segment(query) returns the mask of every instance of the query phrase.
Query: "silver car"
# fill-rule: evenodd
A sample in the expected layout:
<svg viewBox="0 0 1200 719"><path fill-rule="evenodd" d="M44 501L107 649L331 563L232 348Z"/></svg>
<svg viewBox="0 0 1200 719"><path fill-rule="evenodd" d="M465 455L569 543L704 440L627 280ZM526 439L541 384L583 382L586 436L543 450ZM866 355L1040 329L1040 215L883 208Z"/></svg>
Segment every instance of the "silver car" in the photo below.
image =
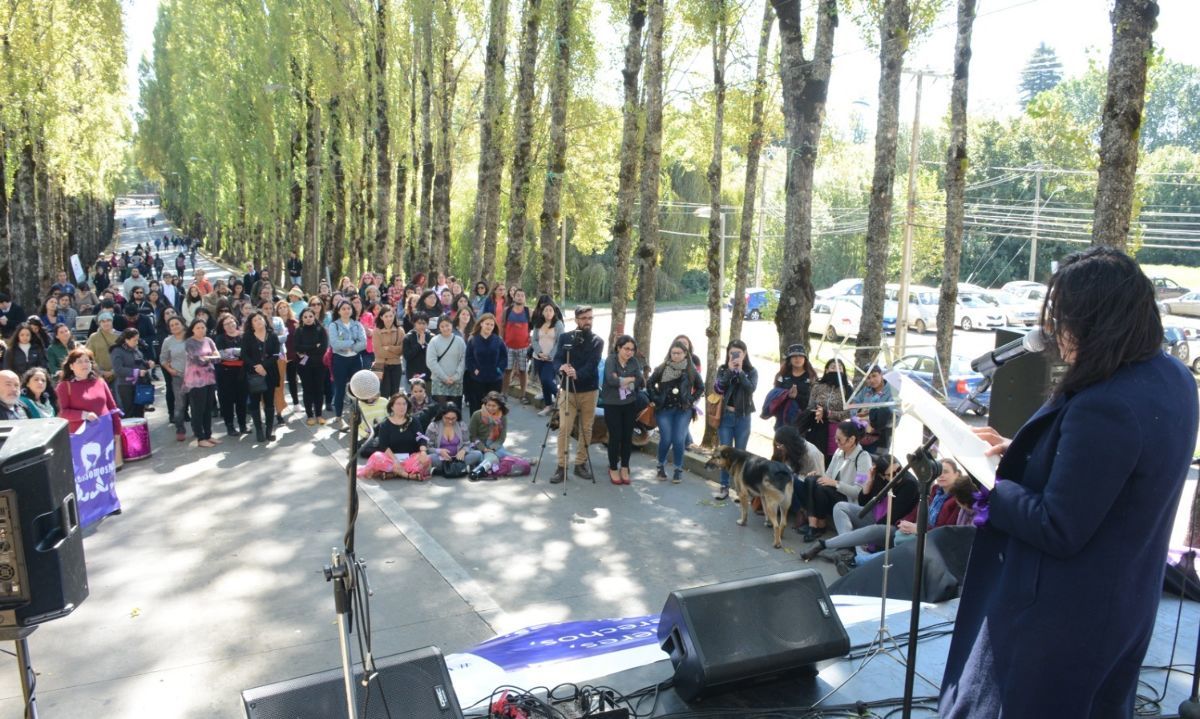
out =
<svg viewBox="0 0 1200 719"><path fill-rule="evenodd" d="M1175 298L1159 300L1158 304L1161 312L1167 314L1196 317L1200 317L1200 291L1194 291Z"/></svg>

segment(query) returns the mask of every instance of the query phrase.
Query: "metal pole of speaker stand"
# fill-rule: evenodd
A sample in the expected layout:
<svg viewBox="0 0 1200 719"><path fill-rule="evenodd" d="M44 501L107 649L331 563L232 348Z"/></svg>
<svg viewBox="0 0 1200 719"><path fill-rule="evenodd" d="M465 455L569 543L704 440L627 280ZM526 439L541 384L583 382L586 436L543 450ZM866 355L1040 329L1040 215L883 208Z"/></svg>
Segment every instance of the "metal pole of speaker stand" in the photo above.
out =
<svg viewBox="0 0 1200 719"><path fill-rule="evenodd" d="M1192 684L1190 697L1179 705L1179 714L1182 719L1200 719L1200 631L1198 631L1195 662L1192 673ZM1190 581L1186 573L1183 573L1183 590L1179 601L1183 602L1187 587ZM1191 562L1195 561L1196 549L1191 549L1188 553L1184 555L1186 559L1190 554Z"/></svg>
<svg viewBox="0 0 1200 719"><path fill-rule="evenodd" d="M20 673L20 681L25 708L24 719L38 719L39 715L36 700L36 676L31 663L27 638L36 630L37 626L20 627L16 625L15 611L0 612L0 624L4 625L0 630L0 641L13 641L17 647L15 653Z"/></svg>

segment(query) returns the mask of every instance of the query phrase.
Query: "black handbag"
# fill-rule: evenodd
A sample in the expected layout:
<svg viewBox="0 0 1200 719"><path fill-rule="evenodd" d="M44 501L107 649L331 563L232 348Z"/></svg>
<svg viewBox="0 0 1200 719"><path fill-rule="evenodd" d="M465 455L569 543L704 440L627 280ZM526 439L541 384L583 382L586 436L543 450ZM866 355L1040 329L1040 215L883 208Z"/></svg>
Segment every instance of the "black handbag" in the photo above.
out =
<svg viewBox="0 0 1200 719"><path fill-rule="evenodd" d="M450 479L466 477L468 473L468 467L465 461L455 459L451 459L442 463L442 476Z"/></svg>
<svg viewBox="0 0 1200 719"><path fill-rule="evenodd" d="M250 394L258 394L268 392L267 377L251 370L247 374L247 389Z"/></svg>

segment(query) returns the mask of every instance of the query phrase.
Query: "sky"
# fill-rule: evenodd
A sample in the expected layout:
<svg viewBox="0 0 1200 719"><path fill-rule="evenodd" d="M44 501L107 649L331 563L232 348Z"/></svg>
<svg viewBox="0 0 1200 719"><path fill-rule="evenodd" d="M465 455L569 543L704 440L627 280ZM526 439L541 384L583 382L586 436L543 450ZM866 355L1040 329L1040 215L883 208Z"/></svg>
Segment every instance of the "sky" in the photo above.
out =
<svg viewBox="0 0 1200 719"><path fill-rule="evenodd" d="M1090 57L1106 66L1111 37L1109 13L1113 0L980 0L973 35L969 104L972 115L1010 115L1019 111L1018 91L1019 73L1038 43L1045 42L1056 50L1066 78L1085 71ZM835 35L835 51L827 112L834 123L856 110L873 118L878 78L878 59L853 23L844 17ZM1200 44L1195 41L1195 29L1200 26L1200 3L1195 0L1159 0L1160 14L1154 42L1171 60L1200 66ZM131 113L137 106L138 80L137 67L142 56L152 53L153 31L159 0L124 0L127 38L127 85ZM910 53L905 68L949 73L955 40L954 1L948 1L949 9L937 20L935 29ZM596 84L610 88L613 98L619 101L623 34L623 19L614 20L601 10L593 20L602 68ZM921 124L941 122L949 104L950 81L930 78L924 82ZM712 76L707 52L693 58L685 73L676 79L676 91L690 84L701 87ZM740 0L749 3L745 25L748 46L757 30L761 5L755 0ZM915 79L907 77L902 88L901 117L911 122ZM510 31L510 41L516 42L516 29ZM597 9L606 4L595 0Z"/></svg>

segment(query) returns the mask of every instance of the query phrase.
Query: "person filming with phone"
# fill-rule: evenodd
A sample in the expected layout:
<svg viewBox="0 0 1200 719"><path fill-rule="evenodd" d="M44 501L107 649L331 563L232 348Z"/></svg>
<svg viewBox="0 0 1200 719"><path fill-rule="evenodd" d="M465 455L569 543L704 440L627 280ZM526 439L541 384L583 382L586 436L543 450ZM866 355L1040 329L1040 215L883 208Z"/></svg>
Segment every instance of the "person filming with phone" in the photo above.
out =
<svg viewBox="0 0 1200 719"><path fill-rule="evenodd" d="M728 343L725 362L717 370L714 392L722 397L720 421L718 427L719 444L745 450L749 440L752 417L755 411L754 394L756 390L758 378L757 372L750 361L746 344L736 339ZM722 469L719 489L714 495L714 499L723 501L729 497L730 474Z"/></svg>
<svg viewBox="0 0 1200 719"><path fill-rule="evenodd" d="M1134 717L1141 666L1154 630L1173 522L1196 442L1198 421L1197 384L1186 366L1162 350L1163 330L1152 283L1130 257L1110 247L1095 247L1067 256L1049 281L1041 324L1051 352L1055 349L1067 368L1046 402L1010 440L985 427L975 433L991 446L987 454L1001 456L993 489L977 494L974 538L941 687L939 714L943 718L1052 717Z"/></svg>

